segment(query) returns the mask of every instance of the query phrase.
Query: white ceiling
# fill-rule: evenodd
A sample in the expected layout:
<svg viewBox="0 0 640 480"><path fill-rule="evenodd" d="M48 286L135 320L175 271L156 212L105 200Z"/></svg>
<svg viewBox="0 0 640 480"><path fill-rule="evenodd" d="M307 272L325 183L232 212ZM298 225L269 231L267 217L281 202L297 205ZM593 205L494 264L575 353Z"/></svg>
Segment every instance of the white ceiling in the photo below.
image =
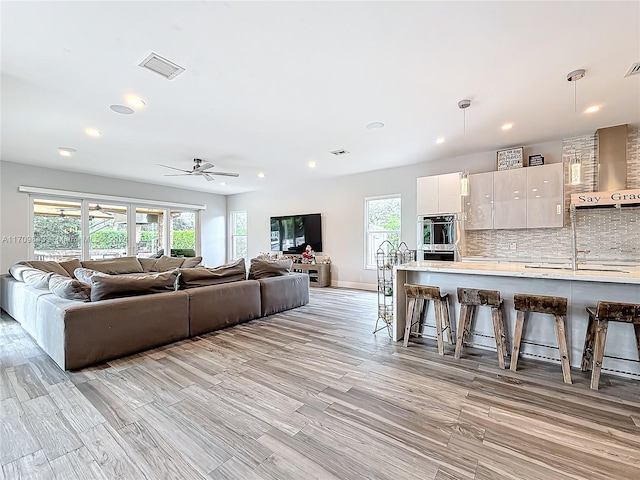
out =
<svg viewBox="0 0 640 480"><path fill-rule="evenodd" d="M1 160L97 174L225 194L454 157L473 151L485 151L558 139L612 125L640 123L640 75L623 78L632 63L640 61L640 2L204 2L56 2L1 2L1 65L2 75ZM239 172L241 177L208 182L200 177L167 177L159 163L189 169L195 156L215 164L215 170ZM187 69L171 82L136 65L153 51ZM109 104L123 104L130 93L142 97L148 106L131 116L111 112ZM583 67L588 75L576 84L565 81L568 72ZM456 104L465 97L473 101L466 113L466 137L463 133L463 113ZM59 145L78 149L71 159L57 155ZM100 138L89 138L83 131L92 126L104 132ZM596 103L602 109L596 114L582 114L585 107ZM344 147L351 154L337 158L328 152ZM384 121L384 129L366 130L365 124ZM499 126L513 121L514 129L504 132ZM574 112L574 85L577 91L577 116ZM307 168L310 160L317 161L317 169ZM434 143L439 136L447 138L443 145Z"/></svg>

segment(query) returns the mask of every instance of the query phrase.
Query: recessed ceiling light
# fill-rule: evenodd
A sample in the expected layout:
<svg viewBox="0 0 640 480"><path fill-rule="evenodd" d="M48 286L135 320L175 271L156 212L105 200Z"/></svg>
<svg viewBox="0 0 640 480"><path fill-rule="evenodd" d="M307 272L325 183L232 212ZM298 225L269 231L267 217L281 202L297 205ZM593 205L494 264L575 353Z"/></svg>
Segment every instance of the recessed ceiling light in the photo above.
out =
<svg viewBox="0 0 640 480"><path fill-rule="evenodd" d="M102 135L102 132L97 129L92 127L89 127L84 130L87 135L94 137L98 137Z"/></svg>
<svg viewBox="0 0 640 480"><path fill-rule="evenodd" d="M74 153L78 151L74 148L68 147L59 147L58 151L61 156L69 157Z"/></svg>
<svg viewBox="0 0 640 480"><path fill-rule="evenodd" d="M439 144L441 144L445 142L445 138L444 137L440 137L436 139L436 143Z"/></svg>
<svg viewBox="0 0 640 480"><path fill-rule="evenodd" d="M501 128L504 130L508 130L512 128L513 126L513 124L511 123L504 123Z"/></svg>
<svg viewBox="0 0 640 480"><path fill-rule="evenodd" d="M225 186L226 184L226 182L220 182L221 187L222 186Z"/></svg>
<svg viewBox="0 0 640 480"><path fill-rule="evenodd" d="M367 130L368 129L380 129L384 127L384 123L380 122L373 122L366 125Z"/></svg>
<svg viewBox="0 0 640 480"><path fill-rule="evenodd" d="M599 111L600 107L596 105L588 107L585 111L585 113L594 113Z"/></svg>
<svg viewBox="0 0 640 480"><path fill-rule="evenodd" d="M142 99L136 96L130 95L126 98L127 103L131 106L135 108L143 108L146 104Z"/></svg>
<svg viewBox="0 0 640 480"><path fill-rule="evenodd" d="M111 110L117 113L124 114L133 114L134 110L132 108L122 105L114 104L109 107Z"/></svg>
<svg viewBox="0 0 640 480"><path fill-rule="evenodd" d="M308 162L308 167L311 168L316 168L317 164L314 160Z"/></svg>
<svg viewBox="0 0 640 480"><path fill-rule="evenodd" d="M265 177L265 174L262 172L261 172L257 174L258 177L263 178Z"/></svg>

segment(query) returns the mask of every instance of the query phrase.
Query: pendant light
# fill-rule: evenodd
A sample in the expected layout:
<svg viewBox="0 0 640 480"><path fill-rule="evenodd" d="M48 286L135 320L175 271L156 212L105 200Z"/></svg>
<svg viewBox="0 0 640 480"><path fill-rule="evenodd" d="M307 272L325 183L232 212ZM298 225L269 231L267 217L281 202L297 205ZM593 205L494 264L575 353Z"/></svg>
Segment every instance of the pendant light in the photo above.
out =
<svg viewBox="0 0 640 480"><path fill-rule="evenodd" d="M585 77L586 71L583 69L578 69L567 74L567 81L574 82L574 137L577 137L577 122L578 118L577 107L577 81ZM582 163L581 158L578 158L575 147L574 149L574 155L570 162L569 174L570 180L570 185L578 185L582 183Z"/></svg>
<svg viewBox="0 0 640 480"><path fill-rule="evenodd" d="M460 196L469 196L470 194L469 173L466 169L460 173ZM463 151L466 146L466 109L471 105L471 101L468 99L464 99L458 102L458 106L463 112Z"/></svg>

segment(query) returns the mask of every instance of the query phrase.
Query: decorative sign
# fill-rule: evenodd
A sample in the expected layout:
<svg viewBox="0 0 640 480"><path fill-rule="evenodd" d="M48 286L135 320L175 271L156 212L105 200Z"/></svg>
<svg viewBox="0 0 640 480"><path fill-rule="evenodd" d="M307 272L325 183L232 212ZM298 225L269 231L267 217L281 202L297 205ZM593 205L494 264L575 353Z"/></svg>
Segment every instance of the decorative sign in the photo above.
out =
<svg viewBox="0 0 640 480"><path fill-rule="evenodd" d="M528 165L529 167L534 166L539 166L544 165L544 158L541 154L538 154L534 155L530 155L528 158Z"/></svg>
<svg viewBox="0 0 640 480"><path fill-rule="evenodd" d="M605 192L593 192L573 194L571 196L571 204L577 207L594 207L606 205L623 205L640 204L640 189L632 189L630 190L624 190Z"/></svg>
<svg viewBox="0 0 640 480"><path fill-rule="evenodd" d="M497 171L506 170L520 168L524 166L523 161L523 147L518 147L510 149L503 150L497 151Z"/></svg>

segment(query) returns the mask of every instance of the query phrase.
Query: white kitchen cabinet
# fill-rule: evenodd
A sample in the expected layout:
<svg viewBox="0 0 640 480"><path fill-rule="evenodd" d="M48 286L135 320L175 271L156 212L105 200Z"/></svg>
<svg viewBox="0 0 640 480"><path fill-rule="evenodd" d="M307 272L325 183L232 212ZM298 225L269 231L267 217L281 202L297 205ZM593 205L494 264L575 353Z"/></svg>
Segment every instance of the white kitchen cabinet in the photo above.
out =
<svg viewBox="0 0 640 480"><path fill-rule="evenodd" d="M469 196L463 198L465 217L465 230L480 230L493 228L493 191L494 187L493 180L493 172L485 172L487 173L474 174L469 177L470 192Z"/></svg>
<svg viewBox="0 0 640 480"><path fill-rule="evenodd" d="M494 186L494 204L493 229L522 229L527 227L527 168L519 168L517 169L497 171L493 172Z"/></svg>
<svg viewBox="0 0 640 480"><path fill-rule="evenodd" d="M527 174L527 228L562 227L564 223L564 216L563 212L564 204L564 169L562 163L555 163L546 165L526 168Z"/></svg>
<svg viewBox="0 0 640 480"><path fill-rule="evenodd" d="M447 174L417 178L417 215L445 214L458 213L462 211L462 204L460 196L460 185L459 172Z"/></svg>

